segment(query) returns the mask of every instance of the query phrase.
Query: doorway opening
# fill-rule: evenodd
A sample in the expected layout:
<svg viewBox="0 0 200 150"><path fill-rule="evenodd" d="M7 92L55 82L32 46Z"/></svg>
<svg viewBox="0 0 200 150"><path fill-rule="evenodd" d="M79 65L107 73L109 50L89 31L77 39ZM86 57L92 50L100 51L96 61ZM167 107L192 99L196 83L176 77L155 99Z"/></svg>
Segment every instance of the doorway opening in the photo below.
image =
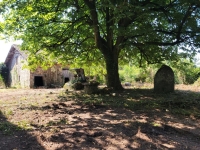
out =
<svg viewBox="0 0 200 150"><path fill-rule="evenodd" d="M67 77L64 78L64 83L65 83L69 82L69 78Z"/></svg>
<svg viewBox="0 0 200 150"><path fill-rule="evenodd" d="M44 86L43 77L41 76L35 76L34 79L34 85L35 87Z"/></svg>

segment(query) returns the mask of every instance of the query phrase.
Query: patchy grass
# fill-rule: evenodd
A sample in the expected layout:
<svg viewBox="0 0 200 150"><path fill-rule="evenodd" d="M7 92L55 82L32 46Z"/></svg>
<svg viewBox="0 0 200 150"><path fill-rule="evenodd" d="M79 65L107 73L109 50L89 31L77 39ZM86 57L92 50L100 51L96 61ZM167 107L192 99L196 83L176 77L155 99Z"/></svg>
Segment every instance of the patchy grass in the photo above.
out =
<svg viewBox="0 0 200 150"><path fill-rule="evenodd" d="M61 89L56 89L8 90L1 93L0 98L0 149L50 149L54 150L59 149L118 149L169 149L173 147L175 149L196 149L200 146L199 142L200 132L199 124L200 116L200 93L187 88L177 89L174 93L166 94L156 94L148 87L144 86L139 89L135 87L119 92L107 94L90 95L86 94L82 91L70 92L66 92Z"/></svg>
<svg viewBox="0 0 200 150"><path fill-rule="evenodd" d="M8 118L13 115L13 110L9 109L8 109L4 111L3 114L6 118Z"/></svg>
<svg viewBox="0 0 200 150"><path fill-rule="evenodd" d="M32 129L31 123L27 120L22 120L16 123L18 125L16 126L23 130L28 130Z"/></svg>
<svg viewBox="0 0 200 150"><path fill-rule="evenodd" d="M8 122L0 122L0 131L4 133L2 134L10 135L14 133L16 131L20 130L22 129L18 126L16 126Z"/></svg>
<svg viewBox="0 0 200 150"><path fill-rule="evenodd" d="M175 93L165 94L154 94L152 90L146 89L141 90L139 89L126 89L126 90L120 93L113 93L105 95L89 95L82 93L73 95L73 98L70 94L66 94L66 97L76 99L78 103L80 103L93 106L98 105L115 107L120 108L125 108L129 109L133 111L153 111L157 110L162 111L166 111L171 113L175 115L179 115L184 117L187 116L192 116L196 118L200 118L200 93L194 92L190 92L176 91Z"/></svg>
<svg viewBox="0 0 200 150"><path fill-rule="evenodd" d="M61 125L65 125L69 123L67 119L65 118L61 118L57 121L49 121L46 126L54 126Z"/></svg>

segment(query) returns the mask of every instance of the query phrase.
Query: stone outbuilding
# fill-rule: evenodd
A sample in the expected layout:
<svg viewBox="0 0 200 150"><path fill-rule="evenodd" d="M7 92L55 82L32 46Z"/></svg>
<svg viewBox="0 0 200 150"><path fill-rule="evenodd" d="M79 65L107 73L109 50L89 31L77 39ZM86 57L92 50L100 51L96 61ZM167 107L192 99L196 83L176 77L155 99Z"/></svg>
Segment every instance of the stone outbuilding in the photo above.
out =
<svg viewBox="0 0 200 150"><path fill-rule="evenodd" d="M46 88L55 87L61 87L65 84L64 83L68 82L74 78L74 75L70 72L68 68L62 68L62 66L58 64L56 64L50 68L46 69L48 70L44 70L39 66L35 69L37 70L32 71L26 68L24 68L24 64L28 63L27 62L28 55L21 51L17 45L12 45L10 49L6 58L5 63L9 70L9 81L8 85L9 87L28 88L33 88L42 87Z"/></svg>

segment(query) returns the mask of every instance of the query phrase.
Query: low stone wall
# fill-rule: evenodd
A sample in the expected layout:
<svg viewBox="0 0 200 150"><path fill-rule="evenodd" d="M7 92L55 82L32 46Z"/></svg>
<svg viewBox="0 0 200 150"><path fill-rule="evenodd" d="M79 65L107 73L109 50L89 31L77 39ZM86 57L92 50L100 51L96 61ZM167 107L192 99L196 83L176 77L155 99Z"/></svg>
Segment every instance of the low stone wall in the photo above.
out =
<svg viewBox="0 0 200 150"><path fill-rule="evenodd" d="M86 83L82 84L84 85L84 92L87 94L93 94L98 93L99 89L98 88L99 82L93 81L91 82Z"/></svg>

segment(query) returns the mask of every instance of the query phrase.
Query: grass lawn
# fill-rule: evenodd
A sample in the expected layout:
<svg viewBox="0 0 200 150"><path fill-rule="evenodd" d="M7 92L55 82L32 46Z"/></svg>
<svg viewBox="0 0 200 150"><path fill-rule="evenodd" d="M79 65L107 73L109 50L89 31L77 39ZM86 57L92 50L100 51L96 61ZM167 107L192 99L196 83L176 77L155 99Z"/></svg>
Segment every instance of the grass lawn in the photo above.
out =
<svg viewBox="0 0 200 150"><path fill-rule="evenodd" d="M128 149L192 149L197 150L200 146L200 90L198 87L182 85L177 85L175 93L165 94L155 94L152 89L152 85L143 84L145 85L135 85L135 87L130 87L121 92L106 94L87 95L82 91L72 92L61 89L0 89L0 149L8 150L13 149L19 150L24 149L58 150L65 149L117 149L115 150Z"/></svg>

